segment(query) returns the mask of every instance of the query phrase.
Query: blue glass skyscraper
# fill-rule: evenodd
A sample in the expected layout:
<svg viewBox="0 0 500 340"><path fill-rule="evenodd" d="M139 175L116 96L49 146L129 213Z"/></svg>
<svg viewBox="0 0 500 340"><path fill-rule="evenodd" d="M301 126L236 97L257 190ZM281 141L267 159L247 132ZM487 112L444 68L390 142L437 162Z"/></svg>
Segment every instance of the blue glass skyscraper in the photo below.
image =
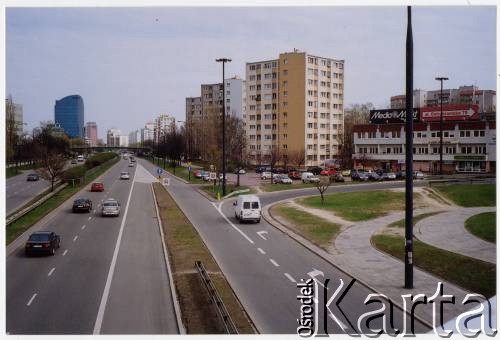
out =
<svg viewBox="0 0 500 340"><path fill-rule="evenodd" d="M55 116L54 122L62 127L67 135L71 137L84 137L84 105L82 97L78 95L70 95L56 101L54 110Z"/></svg>

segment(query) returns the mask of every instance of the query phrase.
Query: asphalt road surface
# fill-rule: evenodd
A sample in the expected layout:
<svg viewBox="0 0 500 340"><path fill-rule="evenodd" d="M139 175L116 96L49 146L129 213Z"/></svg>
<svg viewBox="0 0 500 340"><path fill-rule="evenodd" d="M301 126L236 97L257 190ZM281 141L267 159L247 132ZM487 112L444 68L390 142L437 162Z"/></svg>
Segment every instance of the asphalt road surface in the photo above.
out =
<svg viewBox="0 0 500 340"><path fill-rule="evenodd" d="M70 201L64 203L61 209L35 226L33 230L53 230L61 236L61 246L55 256L35 257L26 258L22 244L6 257L6 330L11 334L175 334L178 330L170 290L150 183L154 179L141 167L128 168L128 161L122 160L111 168L102 178L106 191L99 193L83 192L93 201L95 211L88 213L72 214ZM104 198L115 198L122 204L120 217L100 217L99 204ZM119 180L120 171L130 171L131 180Z"/></svg>
<svg viewBox="0 0 500 340"><path fill-rule="evenodd" d="M327 278L331 280L327 294L328 300L334 294L342 279L345 288L353 279L262 220L259 224L239 224L233 216L232 203L234 199L226 200L222 206L210 202L204 198L192 187L172 177L168 189L171 194L197 229L227 278L235 292L258 329L260 333L297 334L297 320L300 316L300 304L296 296L300 294L296 284L313 276L320 281ZM332 306L331 310L340 323L328 317L326 322L329 334L343 332L340 327L347 326L349 322L356 325L358 317L365 312L374 310L373 306L366 307L363 302L372 291L355 281L340 305L347 318L343 318L340 311ZM394 308L394 325L403 329L404 313ZM152 174L156 174L156 166L144 160L139 160ZM318 311L320 332L325 328L323 308ZM430 331L426 326L416 321L415 330L420 333ZM281 195L297 195L297 193L283 191ZM321 285L320 300L325 297Z"/></svg>
<svg viewBox="0 0 500 340"><path fill-rule="evenodd" d="M27 181L26 178L31 171L25 171L23 174L17 175L6 180L6 213L8 215L26 204L45 190L50 187L50 183L48 181L41 179L38 181Z"/></svg>

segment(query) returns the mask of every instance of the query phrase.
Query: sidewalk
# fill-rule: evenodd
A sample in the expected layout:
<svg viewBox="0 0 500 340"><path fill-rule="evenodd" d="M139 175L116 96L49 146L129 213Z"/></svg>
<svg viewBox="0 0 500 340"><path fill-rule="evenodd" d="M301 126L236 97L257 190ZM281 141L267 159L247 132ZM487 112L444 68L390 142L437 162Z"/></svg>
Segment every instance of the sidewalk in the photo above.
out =
<svg viewBox="0 0 500 340"><path fill-rule="evenodd" d="M496 263L496 245L480 239L468 232L465 228L465 221L470 217L477 214L496 211L496 207L488 207L466 208L452 209L453 210L425 218L416 224L414 234L419 240L439 248L491 263Z"/></svg>

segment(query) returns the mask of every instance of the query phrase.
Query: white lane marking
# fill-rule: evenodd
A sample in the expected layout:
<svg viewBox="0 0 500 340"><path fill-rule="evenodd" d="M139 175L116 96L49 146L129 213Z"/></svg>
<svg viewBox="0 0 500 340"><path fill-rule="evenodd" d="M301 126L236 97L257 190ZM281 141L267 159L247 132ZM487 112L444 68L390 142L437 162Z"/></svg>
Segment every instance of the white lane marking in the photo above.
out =
<svg viewBox="0 0 500 340"><path fill-rule="evenodd" d="M29 301L28 300L27 306L30 306L33 301L36 297L37 295L37 293L33 294L33 295Z"/></svg>
<svg viewBox="0 0 500 340"><path fill-rule="evenodd" d="M67 248L63 253L62 256L65 256L67 254L68 250Z"/></svg>
<svg viewBox="0 0 500 340"><path fill-rule="evenodd" d="M96 320L94 327L93 334L98 334L100 333L107 302L109 294L111 284L113 277L118 254L120 247L122 236L128 212L129 205L131 198L135 181L136 172L134 172L134 176L125 208L118 236L115 247L106 282L100 304Z"/></svg>
<svg viewBox="0 0 500 340"><path fill-rule="evenodd" d="M270 258L269 260L275 267L279 267L279 265L274 259Z"/></svg>
<svg viewBox="0 0 500 340"><path fill-rule="evenodd" d="M55 271L55 267L54 267L49 271L48 276L51 276L54 271Z"/></svg>
<svg viewBox="0 0 500 340"><path fill-rule="evenodd" d="M265 255L266 253L263 249L259 248L256 249L262 254Z"/></svg>
<svg viewBox="0 0 500 340"><path fill-rule="evenodd" d="M321 271L314 268L313 269L312 271L307 273L308 277L309 276L321 286L327 289L327 290L330 288L326 288L320 281L316 279L316 276L323 276L324 278L324 273Z"/></svg>
<svg viewBox="0 0 500 340"><path fill-rule="evenodd" d="M297 282L296 281L289 273L284 273L285 276L293 283Z"/></svg>
<svg viewBox="0 0 500 340"><path fill-rule="evenodd" d="M86 227L86 225L83 225L81 228L83 231Z"/></svg>
<svg viewBox="0 0 500 340"><path fill-rule="evenodd" d="M96 209L95 210L94 208L93 213L96 213Z"/></svg>
<svg viewBox="0 0 500 340"><path fill-rule="evenodd" d="M256 232L263 240L267 240L267 239L264 235L264 234L268 234L268 231L263 231L265 230L257 232Z"/></svg>
<svg viewBox="0 0 500 340"><path fill-rule="evenodd" d="M89 215L88 220L91 220L92 217L90 216Z"/></svg>
<svg viewBox="0 0 500 340"><path fill-rule="evenodd" d="M78 238L78 235L76 235L73 240L74 243Z"/></svg>
<svg viewBox="0 0 500 340"><path fill-rule="evenodd" d="M222 203L219 206L221 208L216 208L216 209L219 213L226 221L228 223L236 230L242 235L252 244L254 244L254 241L249 237L241 230L232 223L224 214L221 209L222 208L222 204L224 202L220 202ZM214 206L215 208L215 204L213 204Z"/></svg>

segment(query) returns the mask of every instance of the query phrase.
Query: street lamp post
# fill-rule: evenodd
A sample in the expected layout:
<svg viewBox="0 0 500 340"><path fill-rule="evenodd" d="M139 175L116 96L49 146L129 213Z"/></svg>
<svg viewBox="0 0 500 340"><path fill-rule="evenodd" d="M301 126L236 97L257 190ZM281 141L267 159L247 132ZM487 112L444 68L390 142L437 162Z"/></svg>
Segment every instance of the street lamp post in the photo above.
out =
<svg viewBox="0 0 500 340"><path fill-rule="evenodd" d="M218 58L215 62L222 62L222 72L223 94L223 99L222 97L223 105L222 128L222 167L223 175L222 192L222 196L226 196L226 164L225 141L226 143L225 136L225 123L226 115L225 92L225 62L231 62L231 59L227 58Z"/></svg>
<svg viewBox="0 0 500 340"><path fill-rule="evenodd" d="M406 141L406 157L405 162L406 167L405 190L405 267L405 288L409 289L413 288L413 47L411 13L411 6L407 7L407 26L406 49L406 134L405 133Z"/></svg>
<svg viewBox="0 0 500 340"><path fill-rule="evenodd" d="M442 169L443 161L443 81L448 80L448 78L446 77L436 77L435 80L440 81L440 167L439 171L441 176L443 173Z"/></svg>

